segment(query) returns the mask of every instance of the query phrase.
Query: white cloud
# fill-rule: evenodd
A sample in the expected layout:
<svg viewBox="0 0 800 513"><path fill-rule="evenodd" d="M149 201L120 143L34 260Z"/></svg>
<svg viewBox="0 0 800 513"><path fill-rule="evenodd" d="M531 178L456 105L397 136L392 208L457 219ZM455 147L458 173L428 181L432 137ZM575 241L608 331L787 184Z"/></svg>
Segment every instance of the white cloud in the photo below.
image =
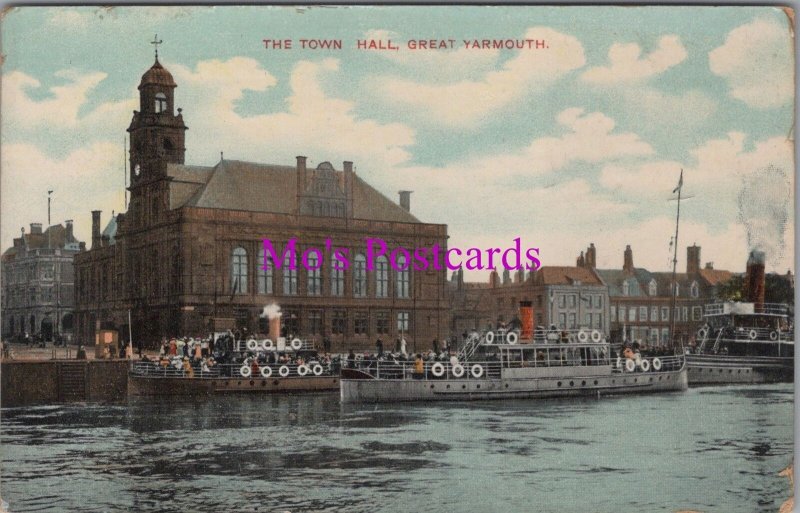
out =
<svg viewBox="0 0 800 513"><path fill-rule="evenodd" d="M546 40L550 49L519 50L515 56L504 63L501 69L488 72L478 80L467 79L449 83L430 83L395 77L378 77L374 81L385 102L396 107L418 109L428 122L456 127L468 127L478 123L487 116L508 105L525 94L540 92L568 73L584 65L585 59L582 45L576 38L545 27L536 27L528 30L524 38Z"/></svg>
<svg viewBox="0 0 800 513"><path fill-rule="evenodd" d="M609 65L605 66L592 67L582 74L581 79L587 82L606 85L611 84L638 82L645 80L661 73L685 60L687 53L678 36L668 35L661 38L656 49L646 56L641 55L642 49L637 43L614 43L608 51Z"/></svg>
<svg viewBox="0 0 800 513"><path fill-rule="evenodd" d="M763 109L779 107L791 101L794 96L794 60L792 54L792 28L772 19L757 19L730 31L724 44L709 53L709 67L713 73L726 79L730 88L730 95L752 107Z"/></svg>
<svg viewBox="0 0 800 513"><path fill-rule="evenodd" d="M112 210L120 211L124 207L123 170L121 159L121 148L117 145L102 142L89 144L59 159L48 156L35 146L24 143L3 144L2 163L2 216L3 248L10 245L12 236L18 236L20 227L27 227L32 221L46 224L47 216L46 190L54 189L51 220L54 225L67 219L74 219L76 234L80 239L88 242L91 232L91 210L98 209L103 210L104 225L110 217Z"/></svg>
<svg viewBox="0 0 800 513"><path fill-rule="evenodd" d="M769 166L775 166L790 177L793 169L793 143L779 136L749 143L746 134L731 131L725 138L709 140L691 151L692 162L683 163L674 161L647 160L628 165L615 162L604 166L600 174L600 184L610 192L617 191L636 204L636 211L640 213L638 222L646 222L645 217L656 217L674 208L674 204L665 201L677 183L680 169L684 170L684 194L694 197L682 210L682 218L696 224L698 229L695 234L687 233L689 237L695 237L700 245L703 236L706 240L715 240L723 246L713 249L720 254L714 258L736 270L741 268L740 262L746 255L748 248L744 226L739 222L737 214L739 207L737 199L745 184L750 183L755 175ZM793 247L794 216L790 206L785 233L772 233L767 245L773 249L767 258L777 271L793 267L793 255L781 250ZM727 237L719 235L720 230L733 235ZM708 233L715 226L715 235ZM699 230L702 225L706 233ZM642 231L637 225L636 232Z"/></svg>
<svg viewBox="0 0 800 513"><path fill-rule="evenodd" d="M190 157L192 162L214 162L220 150L226 151L228 158L291 164L294 155L305 154L312 160L338 160L369 161L372 168L382 168L406 161L409 157L406 148L414 143L414 132L407 126L397 123L381 123L355 115L353 102L328 96L321 85L323 78L339 72L339 61L333 58L317 62L299 61L292 70L289 82L291 93L285 100L287 111L246 116L237 112L237 103L246 91L253 91L274 102L270 90L278 81L253 59L237 57L224 61L203 61L193 69L178 65L167 65L181 86L176 93L176 102L184 106L184 116L190 128L187 134L187 146L191 151Z"/></svg>

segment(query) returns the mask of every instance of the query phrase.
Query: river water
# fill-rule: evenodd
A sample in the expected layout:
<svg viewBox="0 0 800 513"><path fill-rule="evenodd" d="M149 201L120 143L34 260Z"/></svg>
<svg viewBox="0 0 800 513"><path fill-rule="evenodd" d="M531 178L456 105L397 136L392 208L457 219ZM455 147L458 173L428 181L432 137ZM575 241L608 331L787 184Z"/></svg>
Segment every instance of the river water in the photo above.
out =
<svg viewBox="0 0 800 513"><path fill-rule="evenodd" d="M653 512L685 509L731 513L775 512L790 494L788 480L777 475L793 458L793 385L689 389L686 393L582 400L528 400L443 404L340 406L337 394L281 396L217 396L205 401L135 400L125 406L75 405L2 410L2 495L13 512L207 511L212 512L478 512Z"/></svg>

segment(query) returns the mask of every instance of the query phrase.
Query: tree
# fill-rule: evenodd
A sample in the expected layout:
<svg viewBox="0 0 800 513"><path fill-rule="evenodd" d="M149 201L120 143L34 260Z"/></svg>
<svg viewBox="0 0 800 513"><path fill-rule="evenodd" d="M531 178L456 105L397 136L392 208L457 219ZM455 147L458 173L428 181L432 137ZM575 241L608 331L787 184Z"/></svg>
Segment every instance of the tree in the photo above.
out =
<svg viewBox="0 0 800 513"><path fill-rule="evenodd" d="M783 304L794 305L794 289L792 281L787 276L776 274L767 274L765 277L765 297L764 301L767 303L779 303ZM727 301L746 301L744 279L744 275L734 275L731 279L724 283L719 285L717 291L717 296L720 300Z"/></svg>

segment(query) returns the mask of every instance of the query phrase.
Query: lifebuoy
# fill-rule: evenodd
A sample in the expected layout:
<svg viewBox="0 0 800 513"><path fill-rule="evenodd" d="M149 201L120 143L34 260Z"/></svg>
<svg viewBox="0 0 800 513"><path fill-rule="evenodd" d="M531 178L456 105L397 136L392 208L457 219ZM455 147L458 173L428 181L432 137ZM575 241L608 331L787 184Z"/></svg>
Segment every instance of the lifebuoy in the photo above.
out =
<svg viewBox="0 0 800 513"><path fill-rule="evenodd" d="M701 327L698 331L698 335L701 339L705 339L706 338L708 334L708 330L704 327Z"/></svg>
<svg viewBox="0 0 800 513"><path fill-rule="evenodd" d="M654 358L652 362L652 366L655 371L659 371L661 369L662 365L661 361L658 357Z"/></svg>
<svg viewBox="0 0 800 513"><path fill-rule="evenodd" d="M290 368L284 365L280 367L279 371L279 375L282 377L287 377L290 373Z"/></svg>
<svg viewBox="0 0 800 513"><path fill-rule="evenodd" d="M324 372L324 371L323 367L319 364L315 364L312 370L313 370L314 375L319 376Z"/></svg>
<svg viewBox="0 0 800 513"><path fill-rule="evenodd" d="M440 377L444 375L445 371L444 365L439 362L435 362L437 363L434 363L431 369L432 374L436 377Z"/></svg>
<svg viewBox="0 0 800 513"><path fill-rule="evenodd" d="M591 340L596 343L600 342L602 338L602 335L599 330L595 329L591 331Z"/></svg>
<svg viewBox="0 0 800 513"><path fill-rule="evenodd" d="M295 338L291 341L291 345L292 349L296 350L300 350L302 347L302 342L299 338Z"/></svg>
<svg viewBox="0 0 800 513"><path fill-rule="evenodd" d="M779 338L778 332L773 330L774 331L771 331L769 336L770 338L770 340L774 341L778 340L778 336Z"/></svg>
<svg viewBox="0 0 800 513"><path fill-rule="evenodd" d="M485 338L486 342L489 344L493 343L494 339L494 332L490 331L486 333Z"/></svg>
<svg viewBox="0 0 800 513"><path fill-rule="evenodd" d="M299 376L303 376L307 375L310 370L310 369L307 365L303 364L299 366L298 367L297 371Z"/></svg>
<svg viewBox="0 0 800 513"><path fill-rule="evenodd" d="M457 363L452 366L452 370L453 376L457 378L461 378L464 375L465 371L464 367L461 364Z"/></svg>
<svg viewBox="0 0 800 513"><path fill-rule="evenodd" d="M640 363L640 366L643 372L648 372L650 369L650 363L647 359L643 359Z"/></svg>
<svg viewBox="0 0 800 513"><path fill-rule="evenodd" d="M509 344L517 344L519 338L516 332L512 331L513 332L509 332L506 336L506 342Z"/></svg>
<svg viewBox="0 0 800 513"><path fill-rule="evenodd" d="M253 351L257 350L259 345L258 342L254 339L248 339L246 343L246 346L248 350Z"/></svg>
<svg viewBox="0 0 800 513"><path fill-rule="evenodd" d="M263 378L267 378L271 377L272 373L272 369L268 366L265 366L260 369L260 373Z"/></svg>
<svg viewBox="0 0 800 513"><path fill-rule="evenodd" d="M587 333L584 330L580 330L577 335L579 342L583 343L587 342L589 337Z"/></svg>
<svg viewBox="0 0 800 513"><path fill-rule="evenodd" d="M262 342L262 346L265 351L271 351L274 349L274 345L272 340L270 339L264 339Z"/></svg>
<svg viewBox="0 0 800 513"><path fill-rule="evenodd" d="M628 372L632 372L635 370L636 366L636 362L632 359L627 359L625 363L625 368Z"/></svg>
<svg viewBox="0 0 800 513"><path fill-rule="evenodd" d="M243 377L248 378L251 376L252 372L251 368L249 366L245 365L240 368L240 375Z"/></svg>
<svg viewBox="0 0 800 513"><path fill-rule="evenodd" d="M474 378L481 378L483 375L484 371L483 367L479 364L474 364L471 368L471 373Z"/></svg>
<svg viewBox="0 0 800 513"><path fill-rule="evenodd" d="M757 333L755 329L751 329L749 333L749 337L751 340L755 340L757 337Z"/></svg>

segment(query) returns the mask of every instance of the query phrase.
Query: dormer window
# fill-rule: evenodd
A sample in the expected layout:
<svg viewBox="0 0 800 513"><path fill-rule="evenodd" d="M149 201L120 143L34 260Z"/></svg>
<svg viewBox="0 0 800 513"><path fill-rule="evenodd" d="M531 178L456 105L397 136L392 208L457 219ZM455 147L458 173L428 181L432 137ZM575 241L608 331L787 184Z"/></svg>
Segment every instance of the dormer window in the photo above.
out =
<svg viewBox="0 0 800 513"><path fill-rule="evenodd" d="M657 292L657 286L656 282L653 278L649 283L649 288L648 292L650 296L656 296Z"/></svg>
<svg viewBox="0 0 800 513"><path fill-rule="evenodd" d="M155 113L161 113L167 111L167 99L165 93L157 93L155 97Z"/></svg>
<svg viewBox="0 0 800 513"><path fill-rule="evenodd" d="M622 295L624 296L628 296L629 294L629 285L628 281L623 281L622 286Z"/></svg>
<svg viewBox="0 0 800 513"><path fill-rule="evenodd" d="M698 285L696 281L694 281L693 283L692 281L690 292L692 297L695 298L699 297L699 289Z"/></svg>

